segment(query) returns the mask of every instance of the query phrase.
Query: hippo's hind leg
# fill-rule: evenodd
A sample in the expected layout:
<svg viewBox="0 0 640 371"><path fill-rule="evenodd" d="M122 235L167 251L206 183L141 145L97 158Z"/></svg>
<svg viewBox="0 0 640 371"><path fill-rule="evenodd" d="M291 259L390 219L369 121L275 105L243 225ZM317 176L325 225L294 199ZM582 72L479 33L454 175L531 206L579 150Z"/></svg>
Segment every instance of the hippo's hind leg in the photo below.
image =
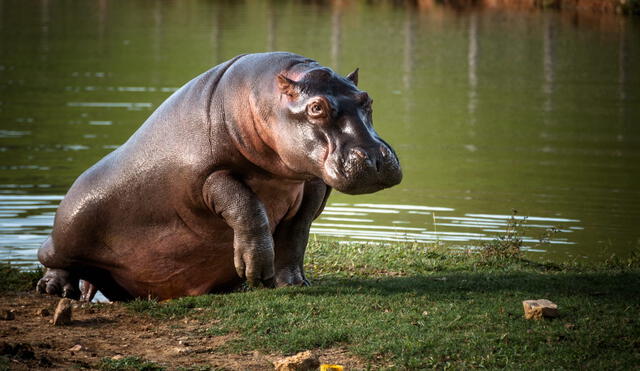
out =
<svg viewBox="0 0 640 371"><path fill-rule="evenodd" d="M57 257L53 241L50 236L38 251L38 258L43 265L47 268L44 275L39 281L36 287L37 292L44 293L77 300L80 296L79 286L79 280L77 276L69 270L60 268L55 268L60 266L61 261L60 257Z"/></svg>
<svg viewBox="0 0 640 371"><path fill-rule="evenodd" d="M74 266L74 268L70 268L69 261L65 255L56 250L53 240L50 236L38 251L38 259L47 268L44 275L39 281L36 287L37 292L78 300L91 301L98 290L102 292L105 297L113 301L127 301L133 298L126 290L116 283L109 272L103 269L85 266ZM82 280L82 285L80 288L80 280Z"/></svg>
<svg viewBox="0 0 640 371"><path fill-rule="evenodd" d="M314 181L307 181L304 188L303 200L297 213L292 219L280 223L275 231L274 240L275 257L274 261L275 269L275 286L307 286L311 285L304 275L304 256L308 240L309 232L312 221L319 216L324 208L327 199L332 189L319 179Z"/></svg>

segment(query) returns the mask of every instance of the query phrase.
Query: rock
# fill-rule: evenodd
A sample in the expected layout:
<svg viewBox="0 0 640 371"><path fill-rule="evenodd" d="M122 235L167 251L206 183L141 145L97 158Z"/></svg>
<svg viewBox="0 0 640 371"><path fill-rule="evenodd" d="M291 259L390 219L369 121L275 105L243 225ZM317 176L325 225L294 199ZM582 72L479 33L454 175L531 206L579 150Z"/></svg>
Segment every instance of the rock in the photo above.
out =
<svg viewBox="0 0 640 371"><path fill-rule="evenodd" d="M293 356L282 359L278 361L274 362L275 370L278 371L299 371L316 370L319 368L320 364L318 356L311 351L306 351L297 354Z"/></svg>
<svg viewBox="0 0 640 371"><path fill-rule="evenodd" d="M110 358L113 360L120 360L124 358L124 356L122 355L115 355Z"/></svg>
<svg viewBox="0 0 640 371"><path fill-rule="evenodd" d="M15 318L15 311L13 310L3 309L1 310L0 311L0 320L14 320Z"/></svg>
<svg viewBox="0 0 640 371"><path fill-rule="evenodd" d="M191 349L186 347L174 347L173 350L174 353L179 355L183 354L187 354L191 352Z"/></svg>
<svg viewBox="0 0 640 371"><path fill-rule="evenodd" d="M36 315L43 317L46 317L50 315L51 314L48 308L42 308L36 311Z"/></svg>
<svg viewBox="0 0 640 371"><path fill-rule="evenodd" d="M67 298L62 298L59 302L54 313L53 324L56 325L66 325L71 324L72 320L72 309L71 300Z"/></svg>
<svg viewBox="0 0 640 371"><path fill-rule="evenodd" d="M77 352L83 349L82 345L78 344L75 345L68 350L71 352Z"/></svg>
<svg viewBox="0 0 640 371"><path fill-rule="evenodd" d="M526 300L522 302L524 309L524 315L526 319L542 319L543 317L550 318L554 318L559 315L557 307L558 308L556 304L546 299L540 299L536 300Z"/></svg>

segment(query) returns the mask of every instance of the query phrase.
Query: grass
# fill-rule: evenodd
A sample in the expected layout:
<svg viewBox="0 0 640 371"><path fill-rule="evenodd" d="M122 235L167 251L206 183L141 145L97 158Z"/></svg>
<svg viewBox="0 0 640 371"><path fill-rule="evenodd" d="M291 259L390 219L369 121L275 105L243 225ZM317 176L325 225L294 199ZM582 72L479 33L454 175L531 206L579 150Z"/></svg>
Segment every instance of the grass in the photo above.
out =
<svg viewBox="0 0 640 371"><path fill-rule="evenodd" d="M4 356L0 356L0 371L10 370L10 366L11 364L10 359Z"/></svg>
<svg viewBox="0 0 640 371"><path fill-rule="evenodd" d="M289 354L304 350L342 346L366 361L373 369L476 368L519 368L524 365L533 369L559 368L628 369L640 364L640 273L640 260L598 266L537 264L519 257L476 254L451 254L429 250L417 245L344 245L325 241L310 243L307 264L314 286L273 290L257 289L239 293L184 298L164 303L137 300L128 304L130 309L165 318L179 318L192 315L211 320L212 325L202 330L212 335L237 334L223 350L229 352L257 350ZM561 315L557 320L529 321L522 317L522 300L546 298L558 303Z"/></svg>
<svg viewBox="0 0 640 371"><path fill-rule="evenodd" d="M143 371L160 371L165 370L165 367L161 366L156 363L137 357L125 357L120 359L104 358L101 361L98 365L99 370L112 371L128 371L132 370Z"/></svg>
<svg viewBox="0 0 640 371"><path fill-rule="evenodd" d="M26 271L21 271L10 264L2 263L4 264L0 264L0 293L3 293L15 291L24 291L33 289L40 278L43 276L43 269L37 269Z"/></svg>
<svg viewBox="0 0 640 371"><path fill-rule="evenodd" d="M500 237L488 244L479 252L464 251L457 253L416 244L356 245L314 240L308 246L306 270L314 286L305 288L251 289L236 293L183 298L161 303L145 300L138 300L125 304L130 310L170 320L180 320L184 317L197 317L208 323L199 331L212 336L234 334L218 352L246 352L254 350L290 354L309 349L341 347L361 358L370 369L464 369L468 368L589 369L635 369L640 361L640 249L628 258L613 257L605 262L591 265L580 263L556 264L536 263L526 260L520 251L519 226L513 225L512 234ZM560 317L553 320L524 320L522 313L522 300L545 298L559 304ZM120 360L105 359L99 366L105 370L128 369L159 370L161 366L141 359L128 357ZM3 268L3 280L9 280L15 288L34 283L31 274L17 279L10 270Z"/></svg>

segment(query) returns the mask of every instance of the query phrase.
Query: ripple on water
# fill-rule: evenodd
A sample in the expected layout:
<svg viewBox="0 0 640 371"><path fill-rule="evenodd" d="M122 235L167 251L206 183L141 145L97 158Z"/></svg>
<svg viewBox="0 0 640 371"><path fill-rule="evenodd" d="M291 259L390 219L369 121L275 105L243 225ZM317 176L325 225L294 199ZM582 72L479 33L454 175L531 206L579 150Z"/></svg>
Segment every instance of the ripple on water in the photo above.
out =
<svg viewBox="0 0 640 371"><path fill-rule="evenodd" d="M512 215L495 214L472 214L456 215L454 208L419 205L370 204L364 203L349 204L344 203L337 203L328 205L322 215L312 224L311 234L338 239L342 242L388 242L386 241L420 243L453 242L452 247L463 245L467 248L479 245L483 241L491 241L498 235L506 232ZM548 242L552 244L570 245L575 243L566 236L584 227L579 226L580 220L564 218L533 216L515 216L518 221L534 221L538 223L526 224L526 233L532 233L538 230L541 234L548 229L555 229L557 233ZM544 252L539 247L539 239L525 234L522 238L527 251Z"/></svg>
<svg viewBox="0 0 640 371"><path fill-rule="evenodd" d="M472 214L456 215L456 210L452 208L421 205L403 205L360 203L355 204L333 203L326 207L324 211L311 227L311 234L335 239L342 243L381 243L402 242L432 244L440 242L449 242L448 246L453 249L459 248L472 249L506 231L511 215L478 213ZM36 251L51 231L56 208L63 195L16 195L0 194L0 260L7 261L24 266L33 266L37 264ZM533 252L545 252L538 245L538 239L528 235L555 227L558 231L548 243L558 245L571 245L575 243L571 238L574 233L583 230L579 220L566 218L535 216L516 216L516 219L534 223L526 224L526 235L522 236L525 250Z"/></svg>
<svg viewBox="0 0 640 371"><path fill-rule="evenodd" d="M26 267L31 267L38 265L36 256L37 250L51 231L56 208L63 196L55 195L0 195L0 260L9 261L13 264Z"/></svg>

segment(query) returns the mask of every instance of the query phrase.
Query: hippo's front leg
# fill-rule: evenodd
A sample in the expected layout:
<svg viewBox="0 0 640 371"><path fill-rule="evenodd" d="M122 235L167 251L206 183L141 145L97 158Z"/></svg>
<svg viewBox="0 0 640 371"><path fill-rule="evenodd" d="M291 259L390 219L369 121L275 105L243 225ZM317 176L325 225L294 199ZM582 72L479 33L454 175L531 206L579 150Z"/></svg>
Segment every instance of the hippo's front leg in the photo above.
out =
<svg viewBox="0 0 640 371"><path fill-rule="evenodd" d="M324 207L331 190L332 189L319 179L311 181L307 181L305 185L302 202L298 211L292 219L281 222L278 226L274 235L275 245L275 282L276 286L309 286L309 281L305 278L303 266L305 250L307 245L310 227L312 222L322 211Z"/></svg>
<svg viewBox="0 0 640 371"><path fill-rule="evenodd" d="M234 264L238 275L242 278L246 278L249 284L254 286L261 282L266 286L273 286L274 270L274 257L273 238L271 234L268 217L264 206L252 190L225 170L211 174L206 180L203 191L205 201L212 211L224 219L234 232Z"/></svg>

